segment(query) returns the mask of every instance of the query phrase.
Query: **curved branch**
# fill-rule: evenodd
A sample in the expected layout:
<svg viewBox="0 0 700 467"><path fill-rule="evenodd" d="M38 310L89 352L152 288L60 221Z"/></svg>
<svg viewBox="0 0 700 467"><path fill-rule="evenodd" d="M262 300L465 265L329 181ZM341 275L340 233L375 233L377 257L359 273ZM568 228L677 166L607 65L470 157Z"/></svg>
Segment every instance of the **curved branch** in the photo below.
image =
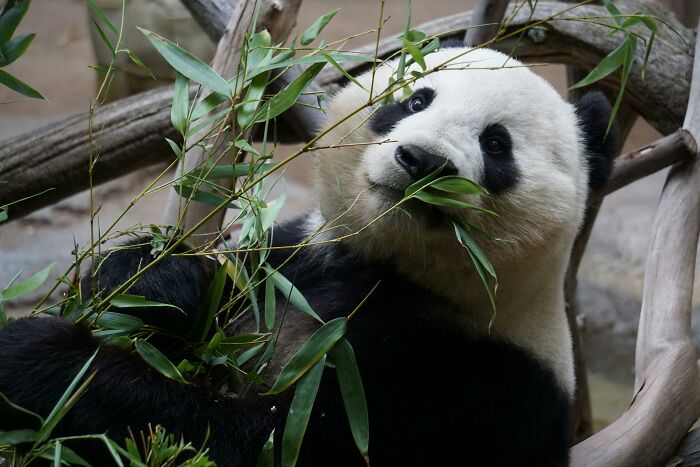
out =
<svg viewBox="0 0 700 467"><path fill-rule="evenodd" d="M663 134L670 134L682 125L688 100L693 60L692 54L696 40L693 32L681 24L661 6L652 0L620 0L615 3L623 13L631 14L641 10L660 17L675 29L680 37L665 26L660 27L661 33L655 42L649 60L646 79L641 78L641 66L644 60L642 47L638 47L638 52L626 92L626 99L633 109ZM538 2L531 21L541 21L558 15L558 19L546 23L545 28L535 33L496 42L490 46L510 54L515 49L515 56L527 62L574 64L591 70L602 58L616 48L622 39L620 34L609 36L607 28L578 20L583 17L608 18L609 14L605 8L595 5L583 5L560 16L561 12L572 8L571 4L551 0ZM471 24L471 13L462 13L416 26L429 35L442 34L447 38L461 37L466 24ZM330 69L319 75L319 84L326 89L337 87L346 80L338 71ZM508 25L507 32L515 31L529 23L530 10L525 6ZM385 58L400 49L401 43L393 37L379 42L379 55ZM605 80L602 84L616 92L619 84L615 75ZM368 66L362 63L353 63L345 68L352 73L359 73ZM374 44L358 49L361 53L374 54Z"/></svg>
<svg viewBox="0 0 700 467"><path fill-rule="evenodd" d="M700 162L697 157L674 167L670 172L659 203L647 260L641 315L637 340L635 394L632 404L628 411L611 425L572 449L573 466L659 466L671 457L680 441L700 415L700 373L690 325L695 264L700 228ZM700 47L697 47L692 85L684 128L696 142L700 133Z"/></svg>

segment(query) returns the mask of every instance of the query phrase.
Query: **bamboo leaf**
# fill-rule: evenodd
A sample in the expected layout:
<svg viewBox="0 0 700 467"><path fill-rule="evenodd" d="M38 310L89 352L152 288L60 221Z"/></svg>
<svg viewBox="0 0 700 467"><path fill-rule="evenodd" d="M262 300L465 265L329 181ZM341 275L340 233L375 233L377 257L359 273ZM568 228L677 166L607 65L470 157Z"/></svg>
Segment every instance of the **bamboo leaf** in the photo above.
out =
<svg viewBox="0 0 700 467"><path fill-rule="evenodd" d="M486 190L474 182L468 179L456 176L445 176L428 183L426 186L435 189L446 192L469 195L485 195L489 193Z"/></svg>
<svg viewBox="0 0 700 467"><path fill-rule="evenodd" d="M7 43L12 37L16 29L29 8L30 0L26 0L17 2L0 16L0 45Z"/></svg>
<svg viewBox="0 0 700 467"><path fill-rule="evenodd" d="M626 39L614 50L603 59L599 63L587 76L569 88L572 90L588 86L610 75L623 65L627 54L628 42Z"/></svg>
<svg viewBox="0 0 700 467"><path fill-rule="evenodd" d="M420 50L413 43L408 40L404 38L402 40L405 48L411 56L416 63L421 67L424 72L427 68L426 65L425 60Z"/></svg>
<svg viewBox="0 0 700 467"><path fill-rule="evenodd" d="M326 57L317 53L317 54L310 55L284 60L277 62L273 61L269 64L256 69L254 73L260 73L275 69L291 67L297 65L324 63L327 61ZM366 55L346 53L332 52L327 52L335 61L340 63L348 61L353 62L359 61L368 62L373 62L373 57Z"/></svg>
<svg viewBox="0 0 700 467"><path fill-rule="evenodd" d="M155 347L151 344L144 340L138 339L135 343L136 352L140 355L143 360L167 378L183 383L187 384L187 382L179 371L172 362Z"/></svg>
<svg viewBox="0 0 700 467"><path fill-rule="evenodd" d="M82 385L78 388L77 387L90 366L97 355L99 347L80 369L50 413L47 417L36 435L36 442L39 443L46 441L53 430L58 423L82 394L93 377L95 373L88 377Z"/></svg>
<svg viewBox="0 0 700 467"><path fill-rule="evenodd" d="M366 90L366 88L355 78L346 71L331 55L327 53L320 49L319 52L322 56L326 58L327 61L350 81L361 88Z"/></svg>
<svg viewBox="0 0 700 467"><path fill-rule="evenodd" d="M154 80L156 79L155 75L152 72L141 60L135 53L128 49L123 49L127 54L131 61Z"/></svg>
<svg viewBox="0 0 700 467"><path fill-rule="evenodd" d="M14 299L32 292L41 286L46 280L51 270L55 263L50 265L26 279L10 286L0 292L0 300L6 300L6 301Z"/></svg>
<svg viewBox="0 0 700 467"><path fill-rule="evenodd" d="M611 0L603 0L603 3L606 8L613 17L614 21L619 25L624 21L623 15L620 11L614 4Z"/></svg>
<svg viewBox="0 0 700 467"><path fill-rule="evenodd" d="M319 328L302 346L290 359L281 371L273 386L266 394L269 395L278 394L292 385L300 378L326 354L344 335L347 327L347 320L344 316L330 321Z"/></svg>
<svg viewBox="0 0 700 467"><path fill-rule="evenodd" d="M195 191L192 187L181 184L173 186L173 187L178 194L182 197L206 204L217 206L225 202L227 198L220 195L199 189ZM235 205L228 203L226 207L236 209Z"/></svg>
<svg viewBox="0 0 700 467"><path fill-rule="evenodd" d="M360 452L364 455L368 453L369 437L369 429L368 410L363 385L352 346L346 339L342 337L329 353L335 366L340 389L354 441Z"/></svg>
<svg viewBox="0 0 700 467"><path fill-rule="evenodd" d="M471 251L479 262L492 277L496 278L496 273L492 265L481 248L479 247L477 243L464 227L463 227L457 223L453 223L457 237L461 244Z"/></svg>
<svg viewBox="0 0 700 467"><path fill-rule="evenodd" d="M264 318L267 329L273 329L275 324L276 304L276 294L273 280L269 279L265 281L265 313Z"/></svg>
<svg viewBox="0 0 700 467"><path fill-rule="evenodd" d="M288 298L289 302L299 309L303 312L311 316L322 324L323 321L310 306L305 298L301 293L283 274L268 266L263 266L268 275L268 280L272 280L275 286L283 297Z"/></svg>
<svg viewBox="0 0 700 467"><path fill-rule="evenodd" d="M132 308L139 307L137 308L156 307L165 307L174 308L184 313L182 309L174 305L146 300L144 296L128 294L120 294L111 299L110 304L115 307L120 308Z"/></svg>
<svg viewBox="0 0 700 467"><path fill-rule="evenodd" d="M231 87L228 82L217 73L210 67L176 44L151 31L140 28L138 28L147 38L165 60L177 71L186 77L195 82L207 87L216 92L225 96L231 96Z"/></svg>
<svg viewBox="0 0 700 467"><path fill-rule="evenodd" d="M323 15L314 22L301 36L300 42L304 47L314 41L322 30L331 20L340 9L336 9L327 13Z"/></svg>
<svg viewBox="0 0 700 467"><path fill-rule="evenodd" d="M4 66L11 64L25 52L35 37L35 33L31 33L18 36L12 39L1 47L0 48L0 53L4 59L1 65Z"/></svg>
<svg viewBox="0 0 700 467"><path fill-rule="evenodd" d="M426 203L434 205L457 208L474 210L485 213L490 215L497 216L496 212L475 205L451 198L441 196L424 191L420 191L413 194L411 197L418 199Z"/></svg>
<svg viewBox="0 0 700 467"><path fill-rule="evenodd" d="M34 443L36 436L36 431L29 429L22 429L18 430L0 432L0 445L15 445L23 443Z"/></svg>
<svg viewBox="0 0 700 467"><path fill-rule="evenodd" d="M28 97L40 99L45 99L38 91L33 88L12 75L3 70L0 69L0 83L13 90L19 93Z"/></svg>
<svg viewBox="0 0 700 467"><path fill-rule="evenodd" d="M293 81L282 89L263 105L253 123L257 123L273 119L294 105L304 90L313 80L323 68L326 62L311 65Z"/></svg>
<svg viewBox="0 0 700 467"><path fill-rule="evenodd" d="M194 169L185 176L189 179L185 184L188 182L195 182L201 180L210 180L229 179L233 177L241 177L248 176L252 173L259 174L267 172L277 164L271 163L263 164L243 163L226 165L218 165L214 167L206 168L208 167Z"/></svg>
<svg viewBox="0 0 700 467"><path fill-rule="evenodd" d="M326 357L324 355L316 362L308 373L299 382L295 390L294 397L292 401L285 425L282 443L282 467L292 467L296 465L301 446L316 396L323 374Z"/></svg>
<svg viewBox="0 0 700 467"><path fill-rule="evenodd" d="M107 35L96 20L92 17L91 19L99 34L103 42L108 48L111 51L113 59L116 55L116 49Z"/></svg>
<svg viewBox="0 0 700 467"><path fill-rule="evenodd" d="M212 327L213 323L220 304L226 282L227 273L227 269L223 264L215 274L209 286L197 315L197 319L193 327L191 337L197 342L205 341Z"/></svg>
<svg viewBox="0 0 700 467"><path fill-rule="evenodd" d="M175 129L184 137L186 134L188 123L189 93L189 81L185 76L178 72L176 72L173 100L171 111L171 121Z"/></svg>
<svg viewBox="0 0 700 467"><path fill-rule="evenodd" d="M249 86L243 103L238 110L237 117L238 124L243 131L252 124L254 116L264 94L268 79L268 75L265 73L261 73L253 78Z"/></svg>
<svg viewBox="0 0 700 467"><path fill-rule="evenodd" d="M93 13L96 16L109 27L112 32L116 35L118 35L117 29L110 19L106 15L102 10L95 2L94 0L86 0L86 2Z"/></svg>
<svg viewBox="0 0 700 467"><path fill-rule="evenodd" d="M99 326L110 329L128 331L134 331L143 327L145 324L141 319L135 316L112 312L105 312L95 318L94 323Z"/></svg>

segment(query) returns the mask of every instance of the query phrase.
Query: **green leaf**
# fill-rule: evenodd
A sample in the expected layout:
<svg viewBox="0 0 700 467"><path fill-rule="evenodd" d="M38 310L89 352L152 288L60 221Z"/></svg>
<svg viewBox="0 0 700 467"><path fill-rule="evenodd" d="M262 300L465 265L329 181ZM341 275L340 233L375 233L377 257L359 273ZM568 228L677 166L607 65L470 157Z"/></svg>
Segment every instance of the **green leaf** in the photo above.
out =
<svg viewBox="0 0 700 467"><path fill-rule="evenodd" d="M25 52L35 37L34 33L17 36L12 39L1 47L0 48L0 52L4 59L1 65L4 66L11 64Z"/></svg>
<svg viewBox="0 0 700 467"><path fill-rule="evenodd" d="M273 329L275 324L276 304L276 299L274 283L272 280L269 279L265 281L265 313L264 318L267 329Z"/></svg>
<svg viewBox="0 0 700 467"><path fill-rule="evenodd" d="M24 0L16 3L8 10L3 13L0 17L0 45L7 43L12 37L16 29L29 8L30 0Z"/></svg>
<svg viewBox="0 0 700 467"><path fill-rule="evenodd" d="M627 50L629 46L627 40L625 40L614 50L603 59L599 63L587 76L570 88L572 90L588 86L608 76L614 72L624 64L625 57L627 56Z"/></svg>
<svg viewBox="0 0 700 467"><path fill-rule="evenodd" d="M155 80L156 78L152 72L142 61L135 53L128 49L124 49L127 53L128 56L134 64L138 66L145 73Z"/></svg>
<svg viewBox="0 0 700 467"><path fill-rule="evenodd" d="M219 308L227 277L227 268L223 265L218 269L209 285L206 293L204 297L197 315L197 319L193 327L191 336L196 342L200 342L205 340L211 329L217 312Z"/></svg>
<svg viewBox="0 0 700 467"><path fill-rule="evenodd" d="M369 429L368 410L363 385L352 346L346 339L342 337L329 353L335 366L340 389L354 440L359 450L363 455L367 454L369 442Z"/></svg>
<svg viewBox="0 0 700 467"><path fill-rule="evenodd" d="M313 366L309 372L301 379L295 390L294 397L291 404L285 425L282 443L282 467L292 467L296 465L301 446L316 396L323 374L326 357L324 354Z"/></svg>
<svg viewBox="0 0 700 467"><path fill-rule="evenodd" d="M182 151L179 145L172 140L168 138L164 138L173 151L178 159L182 157Z"/></svg>
<svg viewBox="0 0 700 467"><path fill-rule="evenodd" d="M63 464L71 465L78 465L86 467L92 467L89 463L69 448L61 443L60 440L56 440L54 446L51 446L39 456L41 458L54 461L54 466L58 465L59 466Z"/></svg>
<svg viewBox="0 0 700 467"><path fill-rule="evenodd" d="M496 273L492 265L483 251L465 228L457 223L453 223L457 237L461 244L473 253L477 260L492 277L496 278Z"/></svg>
<svg viewBox="0 0 700 467"><path fill-rule="evenodd" d="M143 360L163 375L170 379L186 384L187 382L179 371L172 362L155 347L151 344L144 340L138 339L135 343L136 352L140 355Z"/></svg>
<svg viewBox="0 0 700 467"><path fill-rule="evenodd" d="M46 280L51 270L55 263L52 264L26 279L18 283L12 285L0 292L0 300L4 300L8 301L28 294L40 287Z"/></svg>
<svg viewBox="0 0 700 467"><path fill-rule="evenodd" d="M264 445L259 455L256 463L256 467L274 467L274 434L271 434L269 438Z"/></svg>
<svg viewBox="0 0 700 467"><path fill-rule="evenodd" d="M178 72L176 72L176 76L174 89L173 100L171 111L171 121L175 129L184 137L186 134L188 123L189 95L189 81L185 76Z"/></svg>
<svg viewBox="0 0 700 467"><path fill-rule="evenodd" d="M8 220L8 210L6 207L2 207L1 209L0 207L0 223Z"/></svg>
<svg viewBox="0 0 700 467"><path fill-rule="evenodd" d="M22 430L6 431L4 432L0 431L0 445L10 445L12 446L23 443L34 443L36 436L36 431L28 429L20 429Z"/></svg>
<svg viewBox="0 0 700 467"><path fill-rule="evenodd" d="M340 9L336 9L325 14L319 18L302 34L300 39L301 45L305 46L309 44L315 40L321 31L331 20Z"/></svg>
<svg viewBox="0 0 700 467"><path fill-rule="evenodd" d="M110 304L115 307L120 308L132 308L139 307L137 308L154 307L165 307L174 308L184 313L183 310L175 305L146 300L144 296L127 294L120 294L111 299Z"/></svg>
<svg viewBox="0 0 700 467"><path fill-rule="evenodd" d="M215 92L211 93L199 102L198 102L193 111L191 117L192 121L196 121L206 115L213 110L218 106L228 100L226 96Z"/></svg>
<svg viewBox="0 0 700 467"><path fill-rule="evenodd" d="M218 206L225 202L227 198L220 195L199 189L195 190L188 186L181 184L173 186L173 187L180 196L187 199L191 199L198 202L215 206ZM228 202L227 207L234 209L238 207Z"/></svg>
<svg viewBox="0 0 700 467"><path fill-rule="evenodd" d="M112 22L97 4L92 0L85 0L88 6L96 17L100 19L103 23L109 27L112 32L116 35L118 35L118 30Z"/></svg>
<svg viewBox="0 0 700 467"><path fill-rule="evenodd" d="M117 330L132 331L142 328L145 324L141 319L135 316L112 312L105 312L94 319L94 324L105 328Z"/></svg>
<svg viewBox="0 0 700 467"><path fill-rule="evenodd" d="M317 53L290 59L277 62L272 61L271 63L262 67L256 69L254 73L260 73L274 69L291 67L297 65L320 63L324 63L328 60L322 55ZM355 62L359 61L370 62L374 60L372 56L357 54L346 53L326 52L337 62L344 62L348 61Z"/></svg>
<svg viewBox="0 0 700 467"><path fill-rule="evenodd" d="M331 55L327 53L320 49L319 52L322 56L326 58L327 61L350 81L361 88L366 90L366 88L355 78L346 71Z"/></svg>
<svg viewBox="0 0 700 467"><path fill-rule="evenodd" d="M615 6L612 0L603 0L603 3L606 8L609 12L617 24L620 25L623 21L622 14L619 9Z"/></svg>
<svg viewBox="0 0 700 467"><path fill-rule="evenodd" d="M12 75L8 73L3 70L0 70L0 83L13 90L19 93L28 97L40 99L45 99L38 91L33 88ZM25 0L26 3L29 0Z"/></svg>
<svg viewBox="0 0 700 467"><path fill-rule="evenodd" d="M427 67L423 56L420 50L413 43L408 40L404 38L402 40L405 48L411 56L415 62L419 64L423 71L425 71Z"/></svg>
<svg viewBox="0 0 700 467"><path fill-rule="evenodd" d="M469 195L485 195L489 193L486 190L471 180L461 177L455 176L446 176L433 180L425 186L445 192Z"/></svg>
<svg viewBox="0 0 700 467"><path fill-rule="evenodd" d="M475 205L451 198L441 196L423 191L419 191L410 196L410 197L418 199L426 203L434 205L457 208L474 210L485 213L490 215L497 216L495 212L489 210Z"/></svg>
<svg viewBox="0 0 700 467"><path fill-rule="evenodd" d="M261 229L264 231L268 230L272 225L279 214L286 200L286 193L283 191L280 196L280 197L271 202L267 203L267 207L261 209L259 218L260 220Z"/></svg>
<svg viewBox="0 0 700 467"><path fill-rule="evenodd" d="M116 50L110 39L101 27L97 21L93 17L91 19L97 30L103 42L108 48L111 51L113 59L116 55Z"/></svg>
<svg viewBox="0 0 700 467"><path fill-rule="evenodd" d="M244 100L241 106L238 110L237 117L238 124L242 130L247 129L253 122L254 116L264 94L268 79L268 75L265 73L261 73L253 78L249 86Z"/></svg>
<svg viewBox="0 0 700 467"><path fill-rule="evenodd" d="M625 55L623 61L623 66L620 87L616 100L612 108L610 117L606 131L606 137L612 128L620 108L629 77L636 52L637 40L632 36L628 36L625 42L627 46L625 50Z"/></svg>
<svg viewBox="0 0 700 467"><path fill-rule="evenodd" d="M186 77L195 82L208 87L212 90L225 96L231 96L231 87L228 82L217 73L210 67L176 44L151 31L140 28L138 28L147 38L165 60L177 71Z"/></svg>
<svg viewBox="0 0 700 467"><path fill-rule="evenodd" d="M312 65L303 72L293 81L282 89L263 105L253 123L257 123L273 119L294 105L305 89L325 66L325 62Z"/></svg>
<svg viewBox="0 0 700 467"><path fill-rule="evenodd" d="M268 280L272 280L275 286L280 292L281 295L297 308L309 315L321 323L324 321L316 314L300 291L281 273L269 266L263 266L268 275Z"/></svg>
<svg viewBox="0 0 700 467"><path fill-rule="evenodd" d="M275 163L257 164L251 167L252 163L239 163L228 165L219 165L209 168L200 168L194 169L186 175L187 180L186 184L191 181L192 183L201 180L209 180L230 179L233 177L241 177L248 176L252 173L264 173L268 171L276 165Z"/></svg>
<svg viewBox="0 0 700 467"><path fill-rule="evenodd" d="M302 346L290 359L283 368L273 386L266 394L269 395L278 394L292 385L300 378L330 350L344 335L347 327L347 318L341 317L330 321L319 328Z"/></svg>
<svg viewBox="0 0 700 467"><path fill-rule="evenodd" d="M88 369L99 352L99 347L84 364L73 379L42 425L35 438L38 444L47 440L53 430L63 417L77 401L84 391L94 376L95 372L89 377L85 381L78 389L78 385L83 378Z"/></svg>

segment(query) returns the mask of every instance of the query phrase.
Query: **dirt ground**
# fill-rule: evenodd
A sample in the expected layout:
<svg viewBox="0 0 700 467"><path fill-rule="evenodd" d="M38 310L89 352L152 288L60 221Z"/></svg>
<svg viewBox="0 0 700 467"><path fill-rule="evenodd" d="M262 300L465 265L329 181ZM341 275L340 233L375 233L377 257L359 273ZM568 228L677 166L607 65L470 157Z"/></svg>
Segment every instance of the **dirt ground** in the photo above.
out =
<svg viewBox="0 0 700 467"><path fill-rule="evenodd" d="M633 366L633 349L642 289L643 270L652 219L665 174L657 174L608 197L605 202L581 267L579 300L585 320L585 346L590 365L597 426L605 425L625 409L630 397ZM16 99L15 103L0 106L0 139L28 132L68 115L86 111L96 91L96 75L88 66L97 63L90 37L89 23L83 0L35 0L19 32L36 32L37 36L27 54L7 69L45 94L47 101L29 100L0 87L0 100ZM64 269L70 261L70 253L74 241L83 242L89 238L87 193L82 193L51 207L0 227L0 284L5 284L19 269L31 274L56 260L55 272ZM375 0L305 0L297 22L302 30L323 13L338 7L343 8L322 35L330 41L376 27L379 2ZM154 168L99 187L94 196L103 205L99 221L106 225L125 207L131 197L153 178L158 168ZM289 218L301 212L314 201L309 186L311 178L311 159L307 158L292 168L287 177L288 202L285 217ZM462 11L470 7L475 1L437 0L415 0L413 16L415 24ZM160 192L140 203L119 225L159 222L166 193ZM406 1L388 0L384 12L391 17L385 29L387 34L397 33L403 29ZM627 150L638 147L657 138L656 132L643 122L637 123L627 144ZM149 64L154 55L134 31L127 36L127 44ZM563 94L565 90L563 67L553 66L540 70ZM36 295L15 304L11 312L17 316L30 308L36 299ZM369 37L355 40L356 45L369 42ZM209 46L200 39L198 43L204 51Z"/></svg>

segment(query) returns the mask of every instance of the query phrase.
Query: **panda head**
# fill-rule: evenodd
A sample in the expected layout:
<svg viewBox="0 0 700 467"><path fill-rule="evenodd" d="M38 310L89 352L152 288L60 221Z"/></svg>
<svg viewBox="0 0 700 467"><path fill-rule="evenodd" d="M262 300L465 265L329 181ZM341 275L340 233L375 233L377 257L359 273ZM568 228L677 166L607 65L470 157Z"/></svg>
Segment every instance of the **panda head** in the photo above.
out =
<svg viewBox="0 0 700 467"><path fill-rule="evenodd" d="M385 89L398 63L394 61L377 68L374 79L371 71L357 78L365 89L351 83L330 100L327 125L342 122L323 136L320 145L333 147L319 151L318 168L320 172L318 192L323 220L330 223L336 237L361 230L361 234L347 237L353 248L372 258L397 259L410 269L435 257L444 264L445 254L452 258L464 255L445 216L478 226L500 240L480 239L495 268L515 266L534 252L553 250L566 258L581 224L589 190L604 183L610 170L614 139L605 137L611 107L601 94L589 94L577 106L565 102L551 85L518 61L490 49L447 48L426 57L427 67L439 69L412 83L409 98L397 91L396 102L356 111L368 101L370 88L376 96ZM488 190L489 196L462 196L463 200L498 213L496 218L476 211L430 206L414 199L383 215L401 199L407 186L442 166L445 173L471 179Z"/></svg>

